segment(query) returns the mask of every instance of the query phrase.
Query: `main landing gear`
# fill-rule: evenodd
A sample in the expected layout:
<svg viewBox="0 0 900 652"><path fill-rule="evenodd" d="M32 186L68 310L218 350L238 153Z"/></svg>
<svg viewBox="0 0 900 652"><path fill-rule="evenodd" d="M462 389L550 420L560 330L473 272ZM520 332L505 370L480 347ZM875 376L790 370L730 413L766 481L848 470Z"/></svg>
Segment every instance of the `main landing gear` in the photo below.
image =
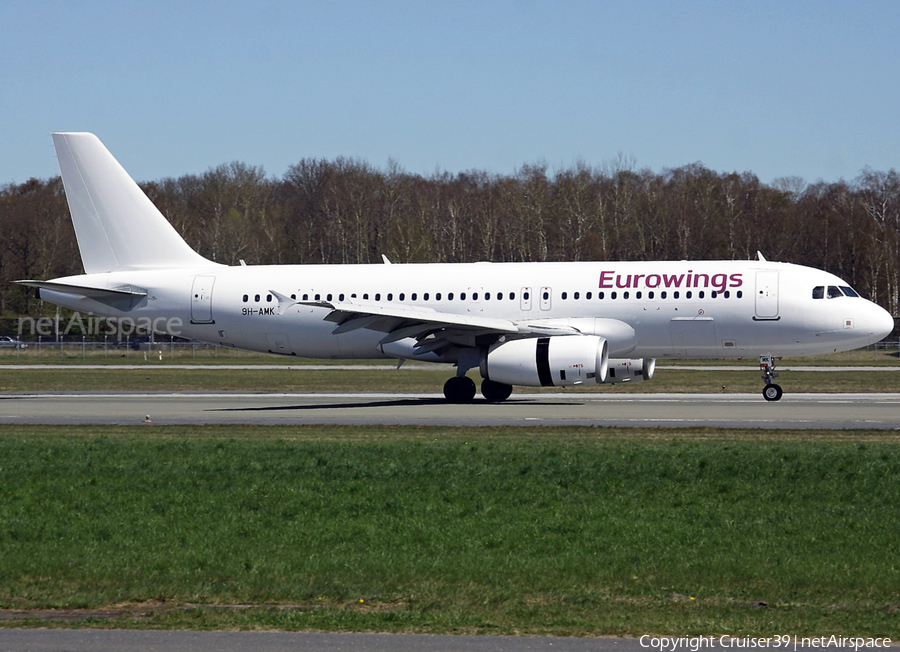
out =
<svg viewBox="0 0 900 652"><path fill-rule="evenodd" d="M771 356L760 356L760 369L764 374L762 377L766 384L762 391L763 398L768 401L777 401L781 399L783 394L783 390L778 384L774 383L774 379L780 375L774 371L776 367L774 358Z"/></svg>
<svg viewBox="0 0 900 652"><path fill-rule="evenodd" d="M476 392L476 386L474 381L466 376L456 376L448 379L443 388L444 395L449 403L461 404L473 402ZM513 386L485 379L481 386L481 393L488 402L500 402L506 400L512 393Z"/></svg>

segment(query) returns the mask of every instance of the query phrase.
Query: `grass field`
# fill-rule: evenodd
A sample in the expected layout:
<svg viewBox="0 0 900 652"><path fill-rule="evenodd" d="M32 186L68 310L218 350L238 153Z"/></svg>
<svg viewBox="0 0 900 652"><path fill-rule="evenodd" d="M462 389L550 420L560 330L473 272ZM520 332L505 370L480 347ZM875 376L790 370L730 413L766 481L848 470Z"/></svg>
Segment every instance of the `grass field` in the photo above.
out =
<svg viewBox="0 0 900 652"><path fill-rule="evenodd" d="M390 366L381 369L275 369L264 366L250 369L161 369L150 366L133 369L86 369L76 366L63 370L41 369L16 370L0 368L0 392L76 391L253 391L320 392L348 391L441 392L443 384L453 373L453 367L438 368L409 365L397 370ZM759 393L763 386L759 371L751 367L741 370L729 371L684 370L676 368L658 369L651 382L611 385L589 385L567 388L515 388L517 392L553 391L610 393L685 392L718 393L723 391ZM900 372L845 371L837 373L783 371L778 380L787 393L808 392L900 392ZM477 369L468 373L477 382L481 382Z"/></svg>
<svg viewBox="0 0 900 652"><path fill-rule="evenodd" d="M1 426L0 431L0 605L3 625L45 624L47 614L84 616L67 624L127 627L253 628L553 634L838 634L900 637L900 510L900 436L890 433L695 431L686 430L365 428L335 427L43 427Z"/></svg>

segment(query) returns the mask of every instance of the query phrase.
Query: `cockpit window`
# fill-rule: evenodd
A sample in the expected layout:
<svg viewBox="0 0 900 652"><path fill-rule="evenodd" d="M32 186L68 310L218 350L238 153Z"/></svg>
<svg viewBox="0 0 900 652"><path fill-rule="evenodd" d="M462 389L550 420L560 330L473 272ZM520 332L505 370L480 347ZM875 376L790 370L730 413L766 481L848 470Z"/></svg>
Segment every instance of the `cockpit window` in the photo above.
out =
<svg viewBox="0 0 900 652"><path fill-rule="evenodd" d="M813 288L812 297L814 299L824 299L824 286L818 286Z"/></svg>
<svg viewBox="0 0 900 652"><path fill-rule="evenodd" d="M840 286L840 288L846 296L851 297L859 297L858 293L850 287L846 286Z"/></svg>
<svg viewBox="0 0 900 652"><path fill-rule="evenodd" d="M829 299L841 297L844 295L839 288L835 286L828 286L828 292L827 296Z"/></svg>

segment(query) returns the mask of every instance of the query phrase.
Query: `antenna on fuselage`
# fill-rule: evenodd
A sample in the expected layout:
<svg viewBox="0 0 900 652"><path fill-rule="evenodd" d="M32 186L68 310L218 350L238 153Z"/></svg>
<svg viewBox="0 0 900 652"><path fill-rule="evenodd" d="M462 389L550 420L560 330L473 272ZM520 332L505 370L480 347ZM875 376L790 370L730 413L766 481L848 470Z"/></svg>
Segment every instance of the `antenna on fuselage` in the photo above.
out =
<svg viewBox="0 0 900 652"><path fill-rule="evenodd" d="M384 264L388 265L392 264L385 254L382 254L382 257Z"/></svg>
<svg viewBox="0 0 900 652"><path fill-rule="evenodd" d="M758 259L759 261L763 262L767 262L766 258L763 255L760 251L757 251Z"/></svg>

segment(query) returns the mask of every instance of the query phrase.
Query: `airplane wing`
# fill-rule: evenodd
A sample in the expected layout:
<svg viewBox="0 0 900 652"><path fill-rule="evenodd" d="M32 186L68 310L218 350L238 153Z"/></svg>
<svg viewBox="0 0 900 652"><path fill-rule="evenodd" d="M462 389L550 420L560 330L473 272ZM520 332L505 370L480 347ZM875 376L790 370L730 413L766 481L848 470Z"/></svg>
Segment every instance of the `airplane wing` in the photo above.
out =
<svg viewBox="0 0 900 652"><path fill-rule="evenodd" d="M385 333L379 344L386 344L409 338L418 339L417 351L422 354L451 346L475 346L475 338L485 336L498 338L502 336L517 338L556 335L574 335L581 334L578 329L561 325L531 324L526 321L520 322L474 315L465 315L440 311L428 307L399 304L388 305L365 302L296 301L284 294L270 290L279 302L282 312L293 305L314 306L330 310L324 319L337 325L332 334L338 335L360 329L367 329Z"/></svg>

